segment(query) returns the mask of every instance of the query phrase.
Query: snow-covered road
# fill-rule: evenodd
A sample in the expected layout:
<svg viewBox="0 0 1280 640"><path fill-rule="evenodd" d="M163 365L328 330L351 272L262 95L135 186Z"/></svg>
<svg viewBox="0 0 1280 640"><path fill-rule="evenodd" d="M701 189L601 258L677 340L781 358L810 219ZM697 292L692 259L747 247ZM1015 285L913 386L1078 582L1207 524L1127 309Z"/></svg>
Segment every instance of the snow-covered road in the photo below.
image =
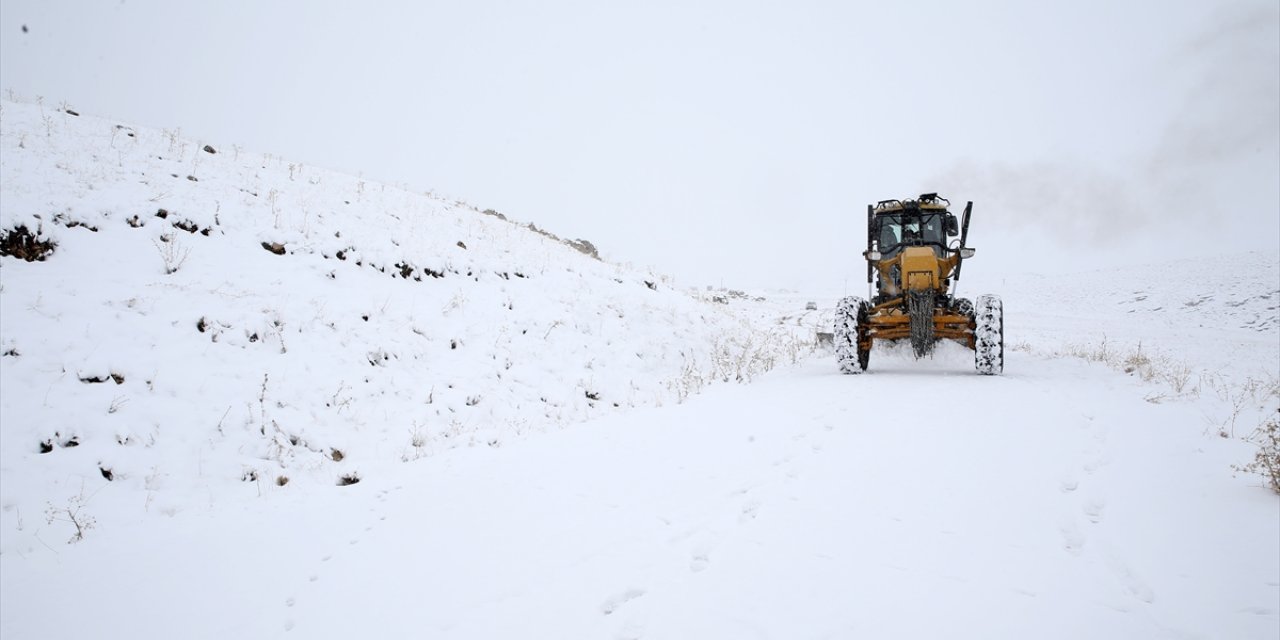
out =
<svg viewBox="0 0 1280 640"><path fill-rule="evenodd" d="M840 376L826 356L746 385L717 386L679 406L630 411L492 449L457 449L411 464L389 466L359 484L311 495L282 491L155 521L36 557L1 556L5 611L4 638L160 637L437 638L1083 638L1268 638L1280 631L1280 503L1253 478L1233 478L1223 470L1246 455L1247 444L1204 436L1205 420L1182 403L1149 403L1142 382L1083 362L1010 353L1004 377L976 376L966 351L946 348L930 363L879 354L868 376Z"/></svg>

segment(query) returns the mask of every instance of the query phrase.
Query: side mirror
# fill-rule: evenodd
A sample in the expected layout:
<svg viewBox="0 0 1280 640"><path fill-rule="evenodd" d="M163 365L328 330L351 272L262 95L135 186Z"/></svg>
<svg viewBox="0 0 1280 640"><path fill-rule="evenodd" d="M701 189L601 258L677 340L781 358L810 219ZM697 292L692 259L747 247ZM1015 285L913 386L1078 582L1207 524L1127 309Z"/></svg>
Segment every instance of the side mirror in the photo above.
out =
<svg viewBox="0 0 1280 640"><path fill-rule="evenodd" d="M948 213L946 214L944 223L945 227L945 231L948 236L953 236L958 235L959 231L956 215Z"/></svg>
<svg viewBox="0 0 1280 640"><path fill-rule="evenodd" d="M976 251L974 248L961 248L959 251L961 259L967 259L973 257Z"/></svg>

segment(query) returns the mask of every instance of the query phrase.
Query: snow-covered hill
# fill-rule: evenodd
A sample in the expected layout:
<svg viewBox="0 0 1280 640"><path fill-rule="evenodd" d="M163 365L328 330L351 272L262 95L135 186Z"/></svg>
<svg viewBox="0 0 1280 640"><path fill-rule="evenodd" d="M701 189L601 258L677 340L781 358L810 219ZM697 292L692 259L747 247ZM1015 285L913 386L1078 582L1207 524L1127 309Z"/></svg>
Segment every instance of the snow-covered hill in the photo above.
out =
<svg viewBox="0 0 1280 640"><path fill-rule="evenodd" d="M1275 417L1280 401L1280 260L1258 252L1081 274L994 273L979 259L966 268L962 293L1004 295L1008 349L1004 376L976 376L969 351L947 343L928 361L877 346L867 376L843 376L813 340L842 292L681 292L660 276L595 259L589 246L453 202L176 135L6 101L0 112L0 230L24 228L57 245L41 262L0 257L0 633L5 639L109 637L499 638L1028 638L1274 638L1280 635L1280 502L1257 475L1233 472L1258 450L1246 437Z"/></svg>
<svg viewBox="0 0 1280 640"><path fill-rule="evenodd" d="M710 380L746 380L781 360L807 353L811 336L768 325L767 315L740 298L722 305L674 289L658 275L599 261L588 242L566 241L493 212L217 144L32 105L4 102L0 132L0 225L7 234L21 228L56 247L40 261L1 260L0 444L2 552L32 549L32 525L77 496L90 495L119 515L173 514L191 505L313 484L347 484L377 473L378 467L461 445L499 447L524 433L545 431L621 409L677 402Z"/></svg>

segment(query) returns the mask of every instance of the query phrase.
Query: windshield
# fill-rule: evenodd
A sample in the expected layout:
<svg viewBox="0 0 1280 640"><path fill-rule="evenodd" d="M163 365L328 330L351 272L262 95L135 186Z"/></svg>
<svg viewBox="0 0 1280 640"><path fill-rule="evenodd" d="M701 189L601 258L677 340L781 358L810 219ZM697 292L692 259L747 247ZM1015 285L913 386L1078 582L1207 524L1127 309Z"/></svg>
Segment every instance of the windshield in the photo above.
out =
<svg viewBox="0 0 1280 640"><path fill-rule="evenodd" d="M906 213L902 214L884 215L878 218L879 227L878 244L880 251L885 252L896 251L900 245L918 245L931 243L945 246L944 222L942 213L925 213L919 214Z"/></svg>

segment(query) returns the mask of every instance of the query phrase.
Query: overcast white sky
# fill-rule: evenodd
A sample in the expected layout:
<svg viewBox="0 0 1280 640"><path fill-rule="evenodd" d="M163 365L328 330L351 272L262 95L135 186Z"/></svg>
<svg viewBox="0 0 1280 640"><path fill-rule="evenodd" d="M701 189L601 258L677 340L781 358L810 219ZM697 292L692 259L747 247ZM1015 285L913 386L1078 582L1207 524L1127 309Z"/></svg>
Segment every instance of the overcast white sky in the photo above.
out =
<svg viewBox="0 0 1280 640"><path fill-rule="evenodd" d="M1076 254L1109 264L1148 260L1159 250L1202 254L1251 249L1280 251L1280 10L1274 0L873 2L680 2L221 0L0 0L0 90L144 126L175 129L202 141L243 147L462 199L567 236L590 239L612 260L654 267L689 285L823 287L862 286L865 204L930 191L976 203L971 239L988 265L967 267L966 274L1028 268L1020 261ZM1033 271L1062 268L1038 259Z"/></svg>

